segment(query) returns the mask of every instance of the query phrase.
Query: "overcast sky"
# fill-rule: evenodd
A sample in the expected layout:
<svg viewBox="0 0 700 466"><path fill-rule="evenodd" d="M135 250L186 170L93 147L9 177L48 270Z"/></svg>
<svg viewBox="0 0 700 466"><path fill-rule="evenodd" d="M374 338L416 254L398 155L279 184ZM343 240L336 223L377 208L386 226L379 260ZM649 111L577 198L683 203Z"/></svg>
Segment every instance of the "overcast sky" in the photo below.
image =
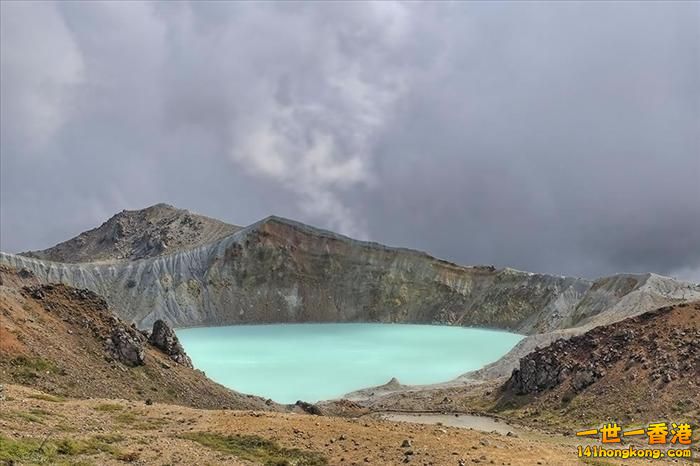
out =
<svg viewBox="0 0 700 466"><path fill-rule="evenodd" d="M5 2L1 2L0 248L10 252L47 247L98 225L118 211L166 202L243 226L274 213L360 238L423 250L465 264L491 264L533 271L592 277L627 271L649 271L700 281L700 2L399 3L261 3Z"/></svg>

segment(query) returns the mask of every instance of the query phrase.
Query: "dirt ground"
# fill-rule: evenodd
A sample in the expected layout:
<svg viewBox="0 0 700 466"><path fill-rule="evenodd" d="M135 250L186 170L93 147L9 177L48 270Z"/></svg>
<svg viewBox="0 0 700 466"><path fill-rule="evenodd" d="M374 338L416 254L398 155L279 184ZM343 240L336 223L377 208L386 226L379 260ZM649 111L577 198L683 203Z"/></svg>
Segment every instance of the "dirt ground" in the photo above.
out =
<svg viewBox="0 0 700 466"><path fill-rule="evenodd" d="M205 410L158 403L150 405L134 401L106 399L70 400L56 397L18 385L8 385L4 388L6 400L0 402L0 459L11 464L72 464L98 464L199 465L214 464L383 465L404 464L427 465L493 464L502 465L544 465L619 464L634 465L651 463L629 460L596 462L592 460L582 461L577 458L575 445L582 442L575 438L532 432L513 437L497 433L488 433L453 427L390 422L371 418L349 419L301 414L222 410ZM240 439L257 444L252 449L241 445ZM655 460L653 464L664 464L663 460Z"/></svg>

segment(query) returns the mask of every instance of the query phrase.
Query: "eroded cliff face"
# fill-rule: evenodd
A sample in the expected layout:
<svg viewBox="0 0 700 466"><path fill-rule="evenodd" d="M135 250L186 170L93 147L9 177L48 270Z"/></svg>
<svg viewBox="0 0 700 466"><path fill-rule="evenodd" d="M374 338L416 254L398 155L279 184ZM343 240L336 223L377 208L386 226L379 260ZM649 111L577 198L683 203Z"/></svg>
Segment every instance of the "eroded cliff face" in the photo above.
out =
<svg viewBox="0 0 700 466"><path fill-rule="evenodd" d="M542 333L590 323L606 315L616 320L668 303L700 296L700 290L692 285L653 275L623 275L592 281L486 267L462 267L416 251L386 247L375 243L361 242L285 219L271 217L216 241L168 255L138 260L70 264L43 261L18 255L0 254L0 263L32 271L41 281L62 283L81 288L87 288L101 295L128 320L143 328L150 327L156 319L162 319L176 326L191 326L273 322L385 322L430 323L498 328L526 334Z"/></svg>

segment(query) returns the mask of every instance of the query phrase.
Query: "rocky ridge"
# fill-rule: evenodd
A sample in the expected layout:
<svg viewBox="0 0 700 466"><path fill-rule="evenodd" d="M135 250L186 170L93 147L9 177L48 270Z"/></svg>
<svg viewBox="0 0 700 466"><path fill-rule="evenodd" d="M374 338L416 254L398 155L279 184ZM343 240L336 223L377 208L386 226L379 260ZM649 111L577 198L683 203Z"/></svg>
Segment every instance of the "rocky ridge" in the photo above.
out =
<svg viewBox="0 0 700 466"><path fill-rule="evenodd" d="M584 334L567 339L560 339L548 346L537 350L522 358L505 386L505 390L519 395L540 393L564 385L575 392L579 392L605 376L608 370L621 361L625 361L625 370L629 370L635 366L648 370L650 380L668 383L675 379L688 376L696 380L700 379L700 303L676 306L667 306L611 325L598 327ZM675 317L670 314L682 312L689 314L691 325L679 326L667 324Z"/></svg>
<svg viewBox="0 0 700 466"><path fill-rule="evenodd" d="M500 410L514 410L515 414L526 418L561 419L593 418L599 421L614 411L619 421L630 422L637 420L652 421L656 418L677 421L695 421L700 415L700 390L697 382L700 378L700 302L664 307L608 325L601 326L569 339L560 339L523 357L510 377L501 388L496 407Z"/></svg>
<svg viewBox="0 0 700 466"><path fill-rule="evenodd" d="M136 260L164 255L221 239L241 229L237 226L161 203L144 209L131 211L125 210L113 216L97 228L84 232L76 237L48 249L21 253L25 256L50 261L71 263L128 260Z"/></svg>
<svg viewBox="0 0 700 466"><path fill-rule="evenodd" d="M662 306L692 299L700 299L700 286L652 274L623 274L592 281L578 278L553 276L485 266L466 267L432 257L422 252L359 241L279 217L270 217L213 242L201 244L176 252L135 260L82 263L59 263L0 252L0 263L30 271L43 283L57 282L91 290L105 297L124 319L146 329L161 318L177 326L219 325L247 323L290 322L383 322L428 323L496 328L531 335L523 340L500 362L471 376L492 378L509 374L521 356L558 338L570 336ZM94 257L103 257L102 251L97 251Z"/></svg>

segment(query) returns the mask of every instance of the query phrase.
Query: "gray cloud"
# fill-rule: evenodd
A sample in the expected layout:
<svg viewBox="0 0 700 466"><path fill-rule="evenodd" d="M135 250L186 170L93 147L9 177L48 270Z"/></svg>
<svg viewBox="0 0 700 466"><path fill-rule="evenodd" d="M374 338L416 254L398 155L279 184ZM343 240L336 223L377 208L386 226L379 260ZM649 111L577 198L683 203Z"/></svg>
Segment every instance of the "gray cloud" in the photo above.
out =
<svg viewBox="0 0 700 466"><path fill-rule="evenodd" d="M244 225L274 212L358 237L424 250L463 263L490 263L535 271L592 276L624 271L652 271L700 280L700 5L696 3L475 3L456 4L374 3L117 3L77 2L45 3L3 2L1 20L1 249L11 251L46 247L97 224L119 210L166 202Z"/></svg>

